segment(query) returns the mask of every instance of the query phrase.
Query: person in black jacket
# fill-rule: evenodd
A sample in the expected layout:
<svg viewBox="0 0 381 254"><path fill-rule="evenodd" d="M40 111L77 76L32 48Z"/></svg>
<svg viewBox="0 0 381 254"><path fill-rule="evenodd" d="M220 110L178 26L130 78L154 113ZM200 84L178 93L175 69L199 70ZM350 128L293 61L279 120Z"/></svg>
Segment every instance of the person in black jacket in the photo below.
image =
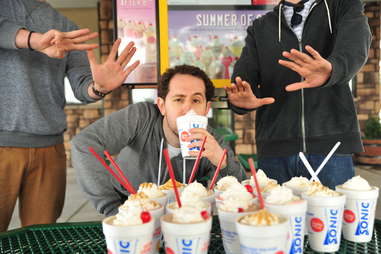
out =
<svg viewBox="0 0 381 254"><path fill-rule="evenodd" d="M351 153L363 151L357 117L349 82L366 61L371 39L370 29L363 11L363 5L360 0L288 0L288 2L282 0L272 11L255 20L247 31L246 43L241 55L234 68L232 79L235 84L225 88L233 111L241 115L256 109L256 140L259 167L270 177L282 183L294 176L311 177L299 158L298 153L302 151L315 171L336 142L340 141L341 145L318 176L322 183L331 188L342 183L354 175L354 169Z"/></svg>

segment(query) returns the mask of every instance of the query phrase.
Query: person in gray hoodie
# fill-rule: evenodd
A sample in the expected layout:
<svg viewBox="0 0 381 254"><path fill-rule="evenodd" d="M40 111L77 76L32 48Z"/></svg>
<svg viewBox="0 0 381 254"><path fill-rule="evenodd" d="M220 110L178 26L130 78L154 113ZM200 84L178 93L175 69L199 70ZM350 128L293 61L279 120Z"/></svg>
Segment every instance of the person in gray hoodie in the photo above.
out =
<svg viewBox="0 0 381 254"><path fill-rule="evenodd" d="M61 213L64 203L66 179L66 158L63 143L63 133L66 129L64 77L68 77L76 97L85 104L101 99L104 94L113 90L120 86L131 71L137 66L138 62L124 69L135 51L132 43L115 59L120 40L115 43L108 59L104 64L97 64L92 51L88 51L89 62L84 51L91 49L95 46L81 44L95 36L86 29L78 30L77 26L52 8L49 4L34 0L0 0L0 161L0 205L0 232L7 230L16 202L19 197L19 212L22 226L44 223L54 223Z"/></svg>
<svg viewBox="0 0 381 254"><path fill-rule="evenodd" d="M183 158L181 154L176 118L185 114L191 110L200 115L206 115L211 105L211 100L214 94L213 84L204 71L196 67L185 65L181 65L167 70L162 76L158 88L158 98L156 104L145 102L130 105L95 122L80 132L72 141L72 162L77 174L78 181L87 198L92 202L98 212L107 216L117 214L119 206L123 203L129 194L109 173L91 153L88 148L91 147L102 157L105 150L114 155L118 154L116 161L136 190L142 182L150 182L162 184L169 179L164 158L160 159L162 152L162 141L168 149L177 181L182 181L185 168L185 179L189 179L195 160L187 160L183 169ZM212 128L208 127L207 130L198 128L191 129L188 140L202 140L207 137L202 156L196 176L196 180L211 179L225 147L228 151L226 159L223 163L219 176L233 175L240 180L245 179L245 173L241 165L235 160L233 152L229 146L223 143L223 137L217 138ZM201 147L201 142L192 142L193 146ZM162 165L161 171L158 166Z"/></svg>

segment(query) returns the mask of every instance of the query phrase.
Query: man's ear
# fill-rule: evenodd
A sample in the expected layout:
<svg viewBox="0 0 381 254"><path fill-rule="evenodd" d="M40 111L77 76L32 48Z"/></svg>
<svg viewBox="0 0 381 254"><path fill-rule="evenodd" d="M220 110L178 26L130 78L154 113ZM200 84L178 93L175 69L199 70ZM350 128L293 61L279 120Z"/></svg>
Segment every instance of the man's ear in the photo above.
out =
<svg viewBox="0 0 381 254"><path fill-rule="evenodd" d="M212 102L210 101L208 102L207 102L205 115L209 114L208 113L211 108L211 106Z"/></svg>
<svg viewBox="0 0 381 254"><path fill-rule="evenodd" d="M160 111L163 116L165 115L165 104L164 106L165 102L164 99L160 97L159 96L156 100L156 103Z"/></svg>

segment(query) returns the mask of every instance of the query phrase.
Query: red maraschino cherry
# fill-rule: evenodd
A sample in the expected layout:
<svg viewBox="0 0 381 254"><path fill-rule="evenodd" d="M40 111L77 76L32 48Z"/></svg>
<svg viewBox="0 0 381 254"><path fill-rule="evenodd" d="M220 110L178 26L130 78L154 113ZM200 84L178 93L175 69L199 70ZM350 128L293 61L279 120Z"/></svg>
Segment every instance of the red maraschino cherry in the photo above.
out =
<svg viewBox="0 0 381 254"><path fill-rule="evenodd" d="M244 209L242 208L238 208L238 212L240 213L244 212Z"/></svg>
<svg viewBox="0 0 381 254"><path fill-rule="evenodd" d="M150 222L151 218L151 216L149 212L147 211L143 211L140 216L141 219L143 223L147 223Z"/></svg>
<svg viewBox="0 0 381 254"><path fill-rule="evenodd" d="M201 212L201 215L204 220L207 220L209 218L209 214L208 211L205 210Z"/></svg>

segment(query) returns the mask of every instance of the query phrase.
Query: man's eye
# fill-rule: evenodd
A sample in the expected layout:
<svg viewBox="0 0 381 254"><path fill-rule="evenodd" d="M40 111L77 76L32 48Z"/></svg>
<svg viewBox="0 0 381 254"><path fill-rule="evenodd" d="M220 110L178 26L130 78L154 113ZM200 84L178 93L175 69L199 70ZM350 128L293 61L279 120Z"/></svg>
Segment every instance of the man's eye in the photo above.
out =
<svg viewBox="0 0 381 254"><path fill-rule="evenodd" d="M196 103L201 103L201 100L197 99L194 99L193 102Z"/></svg>

